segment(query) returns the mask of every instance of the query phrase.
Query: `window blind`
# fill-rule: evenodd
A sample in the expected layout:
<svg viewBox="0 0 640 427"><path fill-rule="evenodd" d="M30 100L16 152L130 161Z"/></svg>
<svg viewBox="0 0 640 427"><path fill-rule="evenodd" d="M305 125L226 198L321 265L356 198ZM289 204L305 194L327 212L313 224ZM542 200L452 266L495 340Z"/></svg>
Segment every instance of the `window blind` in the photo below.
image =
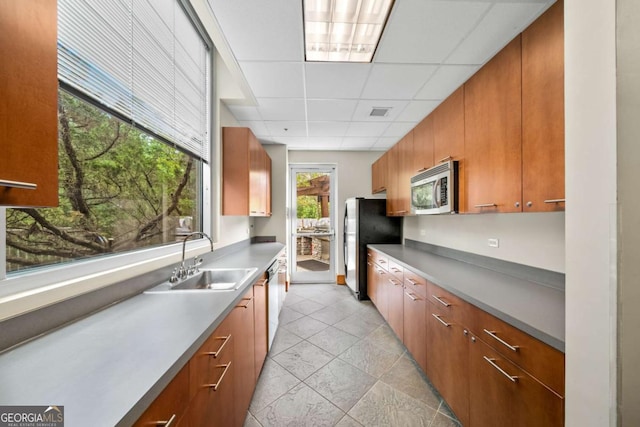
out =
<svg viewBox="0 0 640 427"><path fill-rule="evenodd" d="M58 74L61 81L120 115L129 118L134 124L172 143L205 161L209 161L209 96L210 90L209 47L178 0L59 0Z"/></svg>

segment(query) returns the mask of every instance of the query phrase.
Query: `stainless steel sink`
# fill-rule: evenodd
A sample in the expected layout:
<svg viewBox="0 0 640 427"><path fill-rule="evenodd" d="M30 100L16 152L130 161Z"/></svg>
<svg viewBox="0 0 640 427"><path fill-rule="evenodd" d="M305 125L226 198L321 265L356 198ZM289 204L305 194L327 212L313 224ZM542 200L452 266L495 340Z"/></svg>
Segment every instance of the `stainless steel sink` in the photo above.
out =
<svg viewBox="0 0 640 427"><path fill-rule="evenodd" d="M197 273L177 283L165 282L145 292L150 293L170 291L233 291L238 289L251 275L258 270L255 268L203 268Z"/></svg>

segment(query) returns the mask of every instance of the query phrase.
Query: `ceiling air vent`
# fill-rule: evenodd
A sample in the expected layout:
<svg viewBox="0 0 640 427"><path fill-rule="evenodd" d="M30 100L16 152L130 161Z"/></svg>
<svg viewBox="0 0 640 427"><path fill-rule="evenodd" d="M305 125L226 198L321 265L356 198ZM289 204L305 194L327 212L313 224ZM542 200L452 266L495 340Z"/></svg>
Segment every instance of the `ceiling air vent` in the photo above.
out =
<svg viewBox="0 0 640 427"><path fill-rule="evenodd" d="M369 115L372 117L386 117L391 107L373 107Z"/></svg>

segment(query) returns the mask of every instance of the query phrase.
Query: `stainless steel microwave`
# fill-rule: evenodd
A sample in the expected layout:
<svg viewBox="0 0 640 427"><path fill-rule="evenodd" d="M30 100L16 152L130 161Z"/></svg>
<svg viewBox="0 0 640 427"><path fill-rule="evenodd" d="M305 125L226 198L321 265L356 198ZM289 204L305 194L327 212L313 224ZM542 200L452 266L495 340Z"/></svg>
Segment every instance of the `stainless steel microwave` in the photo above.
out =
<svg viewBox="0 0 640 427"><path fill-rule="evenodd" d="M438 214L449 213L453 214L458 212L458 161L450 160L426 170L411 178L411 205L412 213L417 215L426 214Z"/></svg>

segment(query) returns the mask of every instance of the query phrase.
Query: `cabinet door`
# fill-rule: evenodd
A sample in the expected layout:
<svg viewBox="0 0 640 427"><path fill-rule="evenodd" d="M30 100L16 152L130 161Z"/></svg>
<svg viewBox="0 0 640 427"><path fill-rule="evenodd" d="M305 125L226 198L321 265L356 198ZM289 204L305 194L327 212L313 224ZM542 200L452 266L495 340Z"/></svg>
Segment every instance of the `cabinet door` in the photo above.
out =
<svg viewBox="0 0 640 427"><path fill-rule="evenodd" d="M459 199L459 206L460 212L466 212L466 186L465 182L466 176L465 169L465 139L464 94L464 87L461 86L436 108L431 115L433 118L433 153L434 163L437 164L450 159L457 160L459 167L458 175Z"/></svg>
<svg viewBox="0 0 640 427"><path fill-rule="evenodd" d="M521 212L522 186L521 119L521 49L520 36L518 36L475 74L464 86L465 120L465 159L467 179L467 212Z"/></svg>
<svg viewBox="0 0 640 427"><path fill-rule="evenodd" d="M547 427L562 426L564 417L563 410L563 399L479 340L472 336L470 347L469 369L470 383L470 418L472 427L516 426L523 427L536 427L543 426Z"/></svg>
<svg viewBox="0 0 640 427"><path fill-rule="evenodd" d="M562 1L558 1L522 33L522 124L523 212L533 212L564 210L564 31L563 6Z"/></svg>
<svg viewBox="0 0 640 427"><path fill-rule="evenodd" d="M377 297L377 274L376 267L368 252L367 267L367 295L377 308L378 304Z"/></svg>
<svg viewBox="0 0 640 427"><path fill-rule="evenodd" d="M232 333L235 337L234 346L234 360L236 364L234 391L235 389L235 408L236 414L235 418L238 426L243 424L248 410L256 383L255 370L255 346L254 341L255 337L254 324L254 304L253 289L249 289L245 294L242 299L235 307L229 316L233 319L232 325Z"/></svg>
<svg viewBox="0 0 640 427"><path fill-rule="evenodd" d="M372 194L380 193L381 192L386 191L387 158L386 154L384 154L372 164L371 174L372 172Z"/></svg>
<svg viewBox="0 0 640 427"><path fill-rule="evenodd" d="M462 325L445 313L440 312L434 304L428 303L427 330L427 375L460 421L464 426L468 425L469 415L468 349L468 333Z"/></svg>
<svg viewBox="0 0 640 427"><path fill-rule="evenodd" d="M257 281L253 286L254 302L253 306L254 312L254 334L255 356L254 362L255 366L255 381L257 381L264 363L268 350L268 319L267 315L268 311L267 300L267 278L265 277Z"/></svg>
<svg viewBox="0 0 640 427"><path fill-rule="evenodd" d="M263 188L262 189L263 161L261 155L261 147L259 142L255 136L251 132L249 143L249 157L250 161L249 176L249 212L251 216L256 216L261 215L262 206Z"/></svg>
<svg viewBox="0 0 640 427"><path fill-rule="evenodd" d="M384 319L388 319L389 308L387 291L388 289L387 282L388 272L376 265L376 306L378 310Z"/></svg>
<svg viewBox="0 0 640 427"><path fill-rule="evenodd" d="M398 216L406 216L411 214L411 198L410 187L414 169L414 133L413 130L406 134L399 143L399 161L397 177L398 181L397 184L398 204L395 213Z"/></svg>
<svg viewBox="0 0 640 427"><path fill-rule="evenodd" d="M58 206L58 122L57 113L58 99L57 60L57 23L56 2L52 0L31 1L0 1L0 55L3 59L0 68L0 114L2 121L0 128L0 140L2 144L2 153L0 157L0 180L36 185L35 189L18 188L7 182L0 183L0 206Z"/></svg>
<svg viewBox="0 0 640 427"><path fill-rule="evenodd" d="M397 142L387 153L388 160L387 169L387 216L396 216L399 209L400 202L399 187L399 175L398 171L400 166L400 146Z"/></svg>
<svg viewBox="0 0 640 427"><path fill-rule="evenodd" d="M271 183L272 173L272 161L269 155L264 150L265 162L265 182L264 186L265 190L265 196L264 209L267 217L272 215L272 196L271 191L272 187Z"/></svg>
<svg viewBox="0 0 640 427"><path fill-rule="evenodd" d="M386 274L386 285L387 307L387 315L386 319L389 325L396 335L402 342L403 339L403 327L404 323L403 318L403 305L404 295L403 280L391 274Z"/></svg>
<svg viewBox="0 0 640 427"><path fill-rule="evenodd" d="M417 125L414 129L414 142L413 149L414 153L413 158L413 167L411 173L412 176L429 168L434 165L434 139L433 118L433 114L430 114Z"/></svg>
<svg viewBox="0 0 640 427"><path fill-rule="evenodd" d="M222 211L223 215L249 215L249 211L250 203L249 199L250 183L250 153L249 140L251 132L248 128L232 127L225 127L223 130L223 147L222 154L223 160L222 165L223 169L222 190Z"/></svg>
<svg viewBox="0 0 640 427"><path fill-rule="evenodd" d="M414 359L425 373L427 371L426 364L427 340L427 323L426 319L427 311L427 303L424 297L418 294L408 287L403 288L403 342Z"/></svg>

